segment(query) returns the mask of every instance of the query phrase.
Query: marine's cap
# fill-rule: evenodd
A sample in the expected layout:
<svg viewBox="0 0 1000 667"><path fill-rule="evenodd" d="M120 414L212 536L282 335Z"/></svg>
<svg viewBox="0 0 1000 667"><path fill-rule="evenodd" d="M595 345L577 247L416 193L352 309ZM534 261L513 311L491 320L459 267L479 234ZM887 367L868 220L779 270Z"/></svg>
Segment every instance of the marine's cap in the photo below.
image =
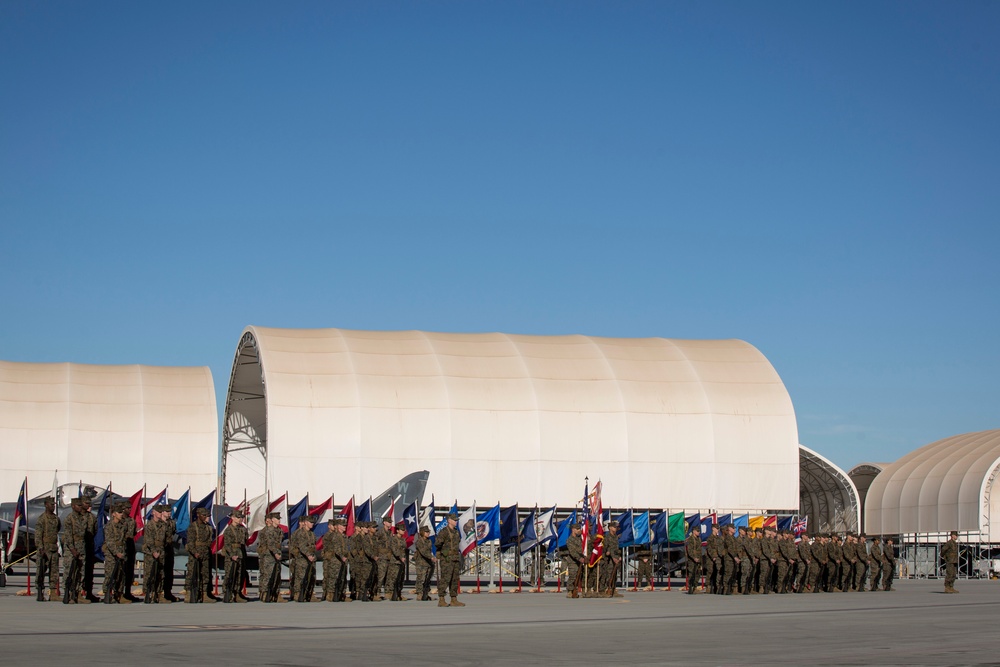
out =
<svg viewBox="0 0 1000 667"><path fill-rule="evenodd" d="M165 504L161 504L154 507L154 511L161 512L171 512L173 508L169 505Z"/></svg>
<svg viewBox="0 0 1000 667"><path fill-rule="evenodd" d="M396 528L405 530L406 529L406 525L405 521L401 521L396 524Z"/></svg>
<svg viewBox="0 0 1000 667"><path fill-rule="evenodd" d="M48 496L43 499L43 501L46 506L55 504L55 500L52 496Z"/></svg>
<svg viewBox="0 0 1000 667"><path fill-rule="evenodd" d="M429 526L424 526L422 527L421 527L419 532L422 534L430 534L431 530Z"/></svg>
<svg viewBox="0 0 1000 667"><path fill-rule="evenodd" d="M572 523L570 527L572 529L579 529L581 528L581 524L579 523Z"/></svg>
<svg viewBox="0 0 1000 667"><path fill-rule="evenodd" d="M127 510L127 506L120 503L112 505L110 512L114 513L123 513Z"/></svg>
<svg viewBox="0 0 1000 667"><path fill-rule="evenodd" d="M609 528L610 527L617 528L618 526L619 525L617 521L611 521L607 524Z"/></svg>
<svg viewBox="0 0 1000 667"><path fill-rule="evenodd" d="M307 522L311 524L315 524L316 521L314 516L312 515L307 514L300 517L299 521L302 522Z"/></svg>
<svg viewBox="0 0 1000 667"><path fill-rule="evenodd" d="M230 517L235 518L245 518L245 514L242 510L238 509L234 509L231 513Z"/></svg>
<svg viewBox="0 0 1000 667"><path fill-rule="evenodd" d="M83 506L82 505L82 499L78 497L79 498L73 498L71 501L71 507Z"/></svg>
<svg viewBox="0 0 1000 667"><path fill-rule="evenodd" d="M346 526L347 524L347 520L342 518L336 518L332 520L334 526Z"/></svg>
<svg viewBox="0 0 1000 667"><path fill-rule="evenodd" d="M271 512L266 514L266 519L280 519L280 512Z"/></svg>
<svg viewBox="0 0 1000 667"><path fill-rule="evenodd" d="M385 523L389 523L391 526L392 522L392 519L388 515L384 517L383 516L382 521Z"/></svg>
<svg viewBox="0 0 1000 667"><path fill-rule="evenodd" d="M454 520L459 520L459 514L455 512L452 512L447 515L448 520L449 519Z"/></svg>
<svg viewBox="0 0 1000 667"><path fill-rule="evenodd" d="M91 497L87 496L82 496L80 499L83 504L87 505L91 505L92 501Z"/></svg>
<svg viewBox="0 0 1000 667"><path fill-rule="evenodd" d="M209 516L209 513L207 509L208 508L200 507L196 509L196 515L199 516Z"/></svg>

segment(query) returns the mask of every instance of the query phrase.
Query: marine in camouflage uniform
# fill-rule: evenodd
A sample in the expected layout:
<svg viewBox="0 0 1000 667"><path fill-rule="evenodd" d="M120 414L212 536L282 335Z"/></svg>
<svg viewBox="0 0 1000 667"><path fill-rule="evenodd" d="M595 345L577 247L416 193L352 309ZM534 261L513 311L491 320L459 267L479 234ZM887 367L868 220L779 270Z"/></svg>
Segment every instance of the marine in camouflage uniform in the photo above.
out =
<svg viewBox="0 0 1000 667"><path fill-rule="evenodd" d="M699 524L695 524L685 541L685 554L687 566L687 594L697 594L699 591L702 561L702 548Z"/></svg>
<svg viewBox="0 0 1000 667"><path fill-rule="evenodd" d="M870 567L870 578L869 591L878 591L880 582L882 577L882 570L885 564L880 537L874 537L872 541L869 553Z"/></svg>
<svg viewBox="0 0 1000 667"><path fill-rule="evenodd" d="M763 536L760 541L761 552L759 581L758 588L759 592L763 594L769 594L772 590L771 582L776 568L778 556L778 548L772 532L769 528L765 528L763 532Z"/></svg>
<svg viewBox="0 0 1000 667"><path fill-rule="evenodd" d="M390 543L392 535L392 525L391 518L387 515L382 522L382 529L375 532L373 540L378 558L376 565L377 569L376 592L379 600L384 600L391 592L391 584L388 579L388 570L391 559L391 552Z"/></svg>
<svg viewBox="0 0 1000 667"><path fill-rule="evenodd" d="M322 557L324 564L323 591L323 599L328 601L335 602L343 601L347 570L348 559L350 554L347 539L345 535L346 521L342 519L333 519L329 521L330 528L323 539Z"/></svg>
<svg viewBox="0 0 1000 667"><path fill-rule="evenodd" d="M434 555L429 537L431 531L428 526L423 526L418 533L414 557L417 575L416 582L416 588L418 600L423 601L430 601L430 582L434 572L434 566L438 559Z"/></svg>
<svg viewBox="0 0 1000 667"><path fill-rule="evenodd" d="M747 526L739 526L739 535L736 539L738 558L739 560L737 569L739 578L739 591L745 595L749 595L751 586L753 563L750 544L749 529Z"/></svg>
<svg viewBox="0 0 1000 667"><path fill-rule="evenodd" d="M259 532L256 544L260 571L259 576L258 588L260 601L267 603L288 601L280 593L282 549L284 534L279 526L280 512L271 512L265 516L265 527ZM269 589L277 567L277 585L272 593Z"/></svg>
<svg viewBox="0 0 1000 667"><path fill-rule="evenodd" d="M601 591L609 597L623 597L617 590L617 581L622 555L618 537L618 524L614 521L610 521L604 534L603 554L605 561L601 574L602 580Z"/></svg>
<svg viewBox="0 0 1000 667"><path fill-rule="evenodd" d="M797 547L798 555L798 566L796 574L796 593L804 593L810 590L810 573L815 567L812 547L807 536L803 535Z"/></svg>
<svg viewBox="0 0 1000 667"><path fill-rule="evenodd" d="M60 519L55 513L55 499L47 496L44 500L44 513L36 520L35 531L35 543L37 550L37 566L36 571L37 593L37 601L45 601L44 594L45 577L48 573L50 593L49 601L58 601L59 558L58 549L58 538L62 525Z"/></svg>
<svg viewBox="0 0 1000 667"><path fill-rule="evenodd" d="M856 547L858 557L858 561L855 573L854 586L856 590L864 592L869 568L872 566L872 559L868 551L865 535L859 535Z"/></svg>
<svg viewBox="0 0 1000 667"><path fill-rule="evenodd" d="M945 577L944 581L945 593L959 593L954 587L957 576L959 559L958 535L957 531L951 531L949 540L941 547L941 557L944 561L945 565Z"/></svg>
<svg viewBox="0 0 1000 667"><path fill-rule="evenodd" d="M104 582L103 587L104 603L108 604L123 603L127 604L132 602L122 596L124 584L124 561L126 553L125 538L125 526L122 517L127 508L117 503L111 507L111 520L105 525L103 550L104 558Z"/></svg>
<svg viewBox="0 0 1000 667"><path fill-rule="evenodd" d="M848 533L842 546L842 554L843 570L841 574L840 587L842 591L848 591L854 588L855 577L858 567L858 559L857 542L852 534Z"/></svg>
<svg viewBox="0 0 1000 667"><path fill-rule="evenodd" d="M723 550L722 539L715 524L709 525L709 534L706 540L705 549L705 576L709 592L713 594L718 594L721 592L722 558Z"/></svg>
<svg viewBox="0 0 1000 667"><path fill-rule="evenodd" d="M406 556L407 550L405 537L406 527L405 522L400 522L396 527L395 533L389 535L389 561L386 572L386 585L390 587L390 599L394 601L401 601L409 598L403 598L402 594L403 580L405 573Z"/></svg>
<svg viewBox="0 0 1000 667"><path fill-rule="evenodd" d="M817 534L811 550L814 557L814 567L809 576L810 587L813 593L818 593L825 590L825 579L829 566L829 552L825 536Z"/></svg>
<svg viewBox="0 0 1000 667"><path fill-rule="evenodd" d="M82 501L84 509L85 531L85 557L82 584L82 591L86 599L92 603L101 601L93 593L94 571L96 562L95 547L97 520L92 509L92 499L88 496L83 496Z"/></svg>
<svg viewBox="0 0 1000 667"><path fill-rule="evenodd" d="M782 594L793 592L794 588L794 570L798 555L798 551L794 542L791 538L791 533L786 531L782 533L778 543L779 560L777 570L777 593Z"/></svg>
<svg viewBox="0 0 1000 667"><path fill-rule="evenodd" d="M456 527L459 517L457 513L450 513L447 517L447 524L438 534L436 543L440 567L440 575L438 581L438 607L446 606L461 607L466 605L457 599L461 567L460 536ZM451 601L450 605L445 601L447 593L450 593ZM582 550L579 558L582 560Z"/></svg>
<svg viewBox="0 0 1000 667"><path fill-rule="evenodd" d="M64 550L63 559L63 568L65 573L64 592L64 603L77 603L81 596L83 574L85 565L86 549L85 543L87 526L82 499L76 498L71 501L72 512L67 518L63 526L62 541ZM83 597L82 601L89 603L90 601Z"/></svg>
<svg viewBox="0 0 1000 667"><path fill-rule="evenodd" d="M565 552L567 563L567 597L578 598L583 579L580 568L584 566L584 560L581 527L577 522L570 526L571 534L567 539Z"/></svg>
<svg viewBox="0 0 1000 667"><path fill-rule="evenodd" d="M312 530L315 518L307 514L299 519L299 525L289 540L289 554L295 563L295 576L291 583L292 600L300 602L313 602L313 591L315 584L315 562L317 558L316 538Z"/></svg>
<svg viewBox="0 0 1000 667"><path fill-rule="evenodd" d="M738 576L737 567L740 560L732 523L723 527L722 547L723 563L723 580L722 591L723 595L731 595L734 587L736 585Z"/></svg>
<svg viewBox="0 0 1000 667"><path fill-rule="evenodd" d="M892 581L894 580L896 565L895 566L896 559L895 548L892 539L887 538L883 549L884 567L883 565L882 586L883 590L888 592L892 590Z"/></svg>
<svg viewBox="0 0 1000 667"><path fill-rule="evenodd" d="M224 591L223 602L228 603L234 602L239 603L247 602L247 598L242 594L243 568L246 556L246 546L249 535L246 527L243 522L245 516L241 509L232 510L230 521L223 532L221 552L223 556L225 564Z"/></svg>
<svg viewBox="0 0 1000 667"><path fill-rule="evenodd" d="M170 602L176 602L179 600L172 594L172 588L174 583L175 547L175 538L177 533L175 520L172 516L172 507L166 505L167 509L164 513L163 520L165 524L165 539L163 563L163 597Z"/></svg>
<svg viewBox="0 0 1000 667"><path fill-rule="evenodd" d="M748 531L750 534L746 544L746 548L750 561L750 568L751 572L749 578L748 587L751 594L758 594L760 591L759 580L762 555L762 543L763 531L759 528Z"/></svg>
<svg viewBox="0 0 1000 667"><path fill-rule="evenodd" d="M152 509L152 520L145 525L143 538L144 572L144 578L143 585L146 604L155 603L170 603L162 596L164 556L166 548L167 525L163 518L164 509L169 510L169 506L157 505Z"/></svg>
<svg viewBox="0 0 1000 667"><path fill-rule="evenodd" d="M829 572L827 587L828 592L840 592L840 573L843 563L843 547L839 535L835 534L831 536L827 549L830 559L828 564Z"/></svg>
<svg viewBox="0 0 1000 667"><path fill-rule="evenodd" d="M214 542L215 534L214 528L208 521L208 509L199 507L196 511L196 520L188 527L186 548L188 555L188 566L185 579L186 599L188 603L209 602L213 603L218 599L210 593L211 577L211 549Z"/></svg>

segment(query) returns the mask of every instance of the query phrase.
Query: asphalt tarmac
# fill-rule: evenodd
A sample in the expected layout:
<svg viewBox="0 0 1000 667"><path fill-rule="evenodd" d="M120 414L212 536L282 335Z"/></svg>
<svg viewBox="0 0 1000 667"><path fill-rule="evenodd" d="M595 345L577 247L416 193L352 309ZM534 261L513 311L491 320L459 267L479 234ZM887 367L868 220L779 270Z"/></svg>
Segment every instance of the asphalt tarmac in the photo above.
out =
<svg viewBox="0 0 1000 667"><path fill-rule="evenodd" d="M23 585L23 578L14 578L0 593L0 651L5 665L99 664L282 665L566 665L1000 665L1000 581L958 581L959 595L944 595L942 581L898 581L894 592L730 596L688 595L674 591L624 592L624 598L571 600L558 593L463 594L464 608L438 608L434 602L408 602L280 604L62 605L14 595Z"/></svg>

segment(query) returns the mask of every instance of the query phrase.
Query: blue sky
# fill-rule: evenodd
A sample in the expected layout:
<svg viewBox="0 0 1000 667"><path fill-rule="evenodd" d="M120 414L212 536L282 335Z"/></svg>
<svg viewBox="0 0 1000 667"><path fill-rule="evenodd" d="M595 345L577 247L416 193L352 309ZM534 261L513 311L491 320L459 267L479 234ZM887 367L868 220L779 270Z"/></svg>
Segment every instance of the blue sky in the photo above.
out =
<svg viewBox="0 0 1000 667"><path fill-rule="evenodd" d="M802 442L847 468L860 461L890 461L920 445L958 433L998 427L1000 240L1000 4L993 2L697 3L505 2L93 3L8 1L0 4L0 285L3 297L0 359L211 366L222 404L233 354L244 325L745 339L759 348L782 376L796 409Z"/></svg>

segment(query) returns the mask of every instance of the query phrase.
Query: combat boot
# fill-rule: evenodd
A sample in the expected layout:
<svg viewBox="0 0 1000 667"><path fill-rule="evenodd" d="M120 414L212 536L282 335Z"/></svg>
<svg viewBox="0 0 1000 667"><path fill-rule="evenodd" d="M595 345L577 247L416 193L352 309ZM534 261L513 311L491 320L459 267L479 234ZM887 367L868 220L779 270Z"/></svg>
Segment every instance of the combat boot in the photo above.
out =
<svg viewBox="0 0 1000 667"><path fill-rule="evenodd" d="M172 602L164 596L160 595L159 594L156 598L156 602L159 604L171 604Z"/></svg>
<svg viewBox="0 0 1000 667"><path fill-rule="evenodd" d="M438 601L438 607L447 607L449 606L444 596L439 596Z"/></svg>
<svg viewBox="0 0 1000 667"><path fill-rule="evenodd" d="M59 592L55 589L50 587L49 592L49 597L48 602L61 602Z"/></svg>
<svg viewBox="0 0 1000 667"><path fill-rule="evenodd" d="M466 605L458 600L457 597L452 597L451 600L450 606L455 607L462 607L466 606Z"/></svg>

